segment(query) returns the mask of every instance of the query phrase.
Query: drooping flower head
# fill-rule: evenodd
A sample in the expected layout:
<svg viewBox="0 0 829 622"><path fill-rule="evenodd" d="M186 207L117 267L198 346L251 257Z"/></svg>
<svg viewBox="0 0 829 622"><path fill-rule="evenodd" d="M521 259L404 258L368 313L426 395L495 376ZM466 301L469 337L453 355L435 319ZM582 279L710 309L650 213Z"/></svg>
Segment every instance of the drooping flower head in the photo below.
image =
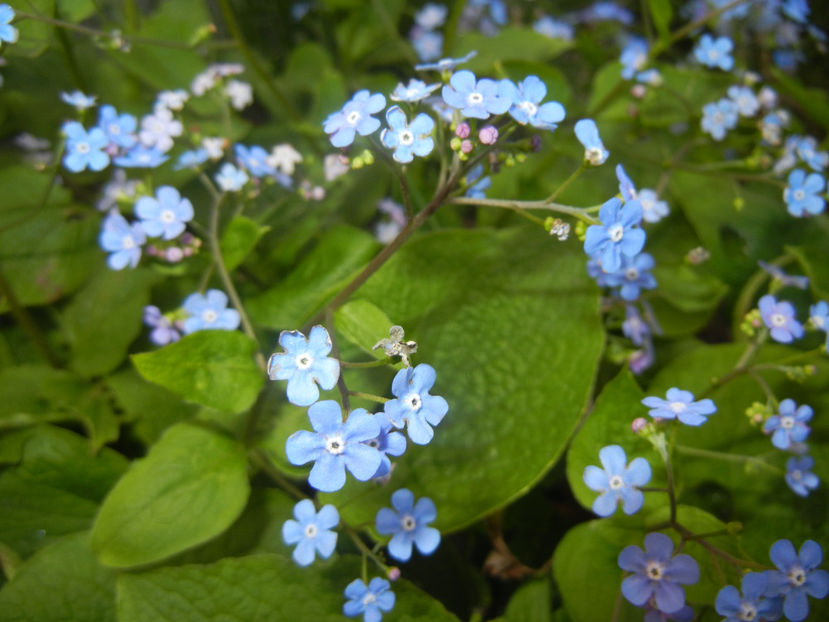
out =
<svg viewBox="0 0 829 622"><path fill-rule="evenodd" d="M352 143L356 134L363 136L371 134L380 128L380 121L371 115L378 113L385 107L386 103L385 97L381 93L370 94L368 90L361 90L354 94L351 100L344 105L342 109L328 116L323 125L324 131L331 136L331 143L336 147L345 147Z"/></svg>
<svg viewBox="0 0 829 622"><path fill-rule="evenodd" d="M307 411L314 432L300 430L291 435L286 442L286 454L290 464L301 465L314 461L308 480L310 485L323 492L333 492L342 488L345 483L347 468L358 481L365 481L373 477L382 462L382 454L376 449L364 443L378 436L380 431L378 422L363 409L354 409L343 423L340 405L332 400L325 400L314 403Z"/></svg>
<svg viewBox="0 0 829 622"><path fill-rule="evenodd" d="M137 143L124 154L114 158L114 164L123 168L155 168L167 161L169 157L156 147L149 148Z"/></svg>
<svg viewBox="0 0 829 622"><path fill-rule="evenodd" d="M348 617L355 617L363 613L363 622L380 622L383 612L391 611L395 603L395 595L390 589L390 583L386 580L379 577L374 577L367 587L361 579L355 579L345 588L345 595L348 600L343 606L343 614Z"/></svg>
<svg viewBox="0 0 829 622"><path fill-rule="evenodd" d="M438 83L428 85L423 81L415 79L410 79L407 86L399 82L390 96L390 100L397 101L414 102L422 100L429 96L442 86Z"/></svg>
<svg viewBox="0 0 829 622"><path fill-rule="evenodd" d="M811 430L807 423L813 416L812 408L805 404L798 407L792 399L783 399L779 405L779 413L768 418L764 424L763 431L767 434L772 434L772 444L779 449L787 450L794 443L801 443L807 439Z"/></svg>
<svg viewBox="0 0 829 622"><path fill-rule="evenodd" d="M794 308L791 303L784 301L778 302L772 295L768 294L758 300L758 307L764 322L770 332L770 336L776 341L783 343L790 343L796 338L801 338L804 332L801 324L796 320Z"/></svg>
<svg viewBox="0 0 829 622"><path fill-rule="evenodd" d="M413 544L422 555L429 555L435 551L440 542L440 531L427 525L436 519L436 507L430 498L423 497L415 503L413 493L407 489L401 489L394 492L391 499L394 510L382 507L378 512L376 518L376 527L379 534L392 536L388 546L389 556L403 562L410 560Z"/></svg>
<svg viewBox="0 0 829 622"><path fill-rule="evenodd" d="M384 410L389 419L396 427L400 428L406 425L409 438L416 444L429 444L435 432L432 427L440 423L448 411L448 404L443 397L430 395L429 391L435 382L436 374L434 368L427 364L420 364L413 368L409 367L398 371L392 383L392 392L396 399L385 402Z"/></svg>
<svg viewBox="0 0 829 622"><path fill-rule="evenodd" d="M393 157L398 162L407 163L412 161L414 155L423 157L431 153L434 147L434 142L431 136L434 126L434 120L425 113L419 113L412 122L408 123L405 113L397 106L393 106L385 113L388 126L381 134L381 142L388 148L394 150Z"/></svg>
<svg viewBox="0 0 829 622"><path fill-rule="evenodd" d="M184 300L182 307L190 315L183 321L183 333L188 334L201 330L234 330L239 326L240 316L237 310L227 308L228 299L225 293L216 289L209 289L204 296L197 292L190 295Z"/></svg>
<svg viewBox="0 0 829 622"><path fill-rule="evenodd" d="M674 387L668 390L666 395L667 399L651 396L644 398L641 403L650 408L649 415L654 418L665 419L672 419L676 418L682 423L692 426L699 426L706 422L708 416L716 412L716 406L711 399L706 399L695 401L692 393Z"/></svg>
<svg viewBox="0 0 829 622"><path fill-rule="evenodd" d="M632 36L628 40L620 56L620 61L623 66L621 74L622 78L629 80L633 78L637 72L644 68L648 56L649 46L646 40L640 37Z"/></svg>
<svg viewBox="0 0 829 622"><path fill-rule="evenodd" d="M782 539L773 544L770 551L770 558L778 570L766 571L767 583L765 595L769 597L783 596L783 613L791 622L800 622L809 616L809 605L807 596L820 599L825 598L829 592L829 572L818 568L823 559L822 548L816 541L806 540L798 553L789 539Z"/></svg>
<svg viewBox="0 0 829 622"><path fill-rule="evenodd" d="M308 566L313 562L317 553L324 559L329 558L336 548L337 534L331 530L339 524L339 515L337 510L334 506L329 504L325 505L317 512L312 501L308 499L303 499L294 506L293 513L296 520L290 519L286 520L282 527L282 533L283 541L289 545L297 545L292 554L294 561L301 566Z"/></svg>
<svg viewBox="0 0 829 622"><path fill-rule="evenodd" d="M646 236L645 231L638 227L642 218L642 212L641 205L638 200L631 200L623 205L620 199L613 197L603 204L599 212L600 225L591 225L587 231L584 244L584 249L587 255L600 259L602 269L609 273L614 272L622 266L622 255L633 257L641 251L644 245Z"/></svg>
<svg viewBox="0 0 829 622"><path fill-rule="evenodd" d="M155 198L146 196L140 198L135 204L134 209L135 213L141 220L141 225L147 235L151 237L161 236L165 240L170 240L175 238L185 230L186 223L192 219L194 214L192 205L188 198L181 197L177 189L171 186L162 186L157 189Z"/></svg>
<svg viewBox="0 0 829 622"><path fill-rule="evenodd" d="M448 105L460 111L462 116L482 119L486 119L492 114L496 115L505 113L512 104L511 90L514 86L507 81L496 81L485 78L477 80L475 74L467 70L462 70L453 74L448 85L444 85L442 89L442 97Z"/></svg>
<svg viewBox="0 0 829 622"><path fill-rule="evenodd" d="M637 487L646 485L651 480L651 467L645 458L638 457L631 461L630 465L626 465L626 454L619 445L611 445L602 448L598 453L603 468L592 465L586 467L582 477L589 489L603 493L594 500L592 510L601 517L611 516L616 510L618 503L622 502L624 513L630 515L636 513L644 504L644 495Z"/></svg>
<svg viewBox="0 0 829 622"><path fill-rule="evenodd" d="M311 330L307 339L300 331L281 331L278 343L284 348L285 352L272 354L266 367L270 380L288 380L287 395L290 402L300 406L308 406L320 399L318 386L325 390L330 390L336 385L340 371L339 361L328 356L333 346L327 330L322 325L316 325Z"/></svg>
<svg viewBox="0 0 829 622"><path fill-rule="evenodd" d="M74 107L79 111L83 111L96 105L97 96L94 95L90 96L85 94L79 90L76 90L70 93L61 92L60 97L65 103Z"/></svg>
<svg viewBox="0 0 829 622"><path fill-rule="evenodd" d="M604 163L609 155L602 142L595 122L591 119L582 119L576 122L574 129L576 136L585 149L584 160L594 166L598 166Z"/></svg>

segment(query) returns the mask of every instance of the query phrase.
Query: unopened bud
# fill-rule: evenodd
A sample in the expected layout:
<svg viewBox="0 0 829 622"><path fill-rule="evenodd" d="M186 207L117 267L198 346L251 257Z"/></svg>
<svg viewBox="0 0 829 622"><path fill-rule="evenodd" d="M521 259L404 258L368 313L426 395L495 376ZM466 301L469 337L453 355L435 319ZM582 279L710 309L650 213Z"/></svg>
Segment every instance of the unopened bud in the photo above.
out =
<svg viewBox="0 0 829 622"><path fill-rule="evenodd" d="M491 145L497 141L498 137L498 129L491 125L487 125L480 130L478 136L479 139L482 144Z"/></svg>
<svg viewBox="0 0 829 622"><path fill-rule="evenodd" d="M461 142L460 149L462 153L467 154L471 152L474 148L473 144L470 140L466 139Z"/></svg>
<svg viewBox="0 0 829 622"><path fill-rule="evenodd" d="M632 431L636 434L640 434L645 427L648 423L647 419L643 417L637 417L632 421L631 427Z"/></svg>
<svg viewBox="0 0 829 622"><path fill-rule="evenodd" d="M392 567L388 569L387 576L390 581L396 581L401 575L401 570L397 567Z"/></svg>
<svg viewBox="0 0 829 622"><path fill-rule="evenodd" d="M460 138L463 139L467 138L471 133L471 129L469 123L463 122L456 127L455 131L455 135Z"/></svg>

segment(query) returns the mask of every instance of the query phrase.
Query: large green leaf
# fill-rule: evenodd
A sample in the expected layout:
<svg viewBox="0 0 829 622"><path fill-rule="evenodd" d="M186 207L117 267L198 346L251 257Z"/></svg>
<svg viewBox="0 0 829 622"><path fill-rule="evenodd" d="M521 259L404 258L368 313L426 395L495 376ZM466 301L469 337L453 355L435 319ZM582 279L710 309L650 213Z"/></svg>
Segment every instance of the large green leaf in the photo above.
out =
<svg viewBox="0 0 829 622"><path fill-rule="evenodd" d="M434 500L438 509L437 525L444 531L458 529L509 503L529 490L560 456L589 395L603 339L598 314L598 297L585 272L583 254L576 244L551 247L547 237L535 230L520 229L499 231L445 231L423 236L404 246L360 291L360 295L377 305L419 341L416 362L429 362L438 372L433 394L445 396L451 408L428 447L410 445L406 455L398 461L389 487L378 488L350 482L343 491L330 496L350 523L373 522L377 509L388 504L392 489L407 487Z"/></svg>
<svg viewBox="0 0 829 622"><path fill-rule="evenodd" d="M220 248L227 270L232 271L242 263L255 246L264 233L268 231L269 227L263 227L252 220L243 216L235 216L224 231L220 243Z"/></svg>
<svg viewBox="0 0 829 622"><path fill-rule="evenodd" d="M249 491L246 454L243 447L228 437L198 426L184 423L169 428L145 458L137 461L107 496L95 523L92 534L92 545L102 563L119 567L139 565L163 559L212 538L226 529L243 510Z"/></svg>
<svg viewBox="0 0 829 622"><path fill-rule="evenodd" d="M12 580L0 590L0 611L5 622L62 622L68 620L75 622L116 622L115 573L99 565L88 546L88 533L84 532L66 536L45 547L23 565Z"/></svg>
<svg viewBox="0 0 829 622"><path fill-rule="evenodd" d="M164 387L188 400L220 410L236 413L246 410L252 405L263 385L265 376L253 361L257 343L238 331L204 330L186 336L179 341L152 352L133 355L132 360L139 373L148 380Z"/></svg>
<svg viewBox="0 0 829 622"><path fill-rule="evenodd" d="M343 590L354 579L360 576L359 558L349 557L339 559L336 564L315 565L304 569L300 568L287 556L263 554L234 559L226 559L210 565L191 565L174 568L163 568L147 572L121 575L118 580L118 618L120 622L143 622L147 620L178 622L295 622L303 620L318 622L338 622L342 620ZM402 578L391 586L397 600L389 618L401 622L450 622L457 619L436 602Z"/></svg>

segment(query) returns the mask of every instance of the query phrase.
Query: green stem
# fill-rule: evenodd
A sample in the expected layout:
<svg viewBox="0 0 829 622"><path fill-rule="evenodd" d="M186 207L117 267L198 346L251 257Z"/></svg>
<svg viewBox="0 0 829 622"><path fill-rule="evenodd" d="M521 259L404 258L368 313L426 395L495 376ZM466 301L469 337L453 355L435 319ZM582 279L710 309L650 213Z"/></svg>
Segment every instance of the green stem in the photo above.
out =
<svg viewBox="0 0 829 622"><path fill-rule="evenodd" d="M309 497L289 481L273 466L265 453L259 449L252 449L248 454L252 462L270 477L279 487L298 499L305 499Z"/></svg>
<svg viewBox="0 0 829 622"><path fill-rule="evenodd" d="M712 544L706 540L697 536L689 529L678 523L674 522L673 528L681 534L683 541L692 540L697 542L713 554L723 559L738 568L746 567L761 570L767 569L767 566L735 557Z"/></svg>
<svg viewBox="0 0 829 622"><path fill-rule="evenodd" d="M380 403L384 403L389 401L389 399L384 397L368 393L361 392L355 391L348 391L348 395L373 401Z"/></svg>
<svg viewBox="0 0 829 622"><path fill-rule="evenodd" d="M361 552L365 558L371 559L382 571L384 575L388 575L390 568L373 552L368 548L353 528L346 524L344 524L344 529L349 536ZM364 581L367 582L367 575Z"/></svg>
<svg viewBox="0 0 829 622"><path fill-rule="evenodd" d="M46 339L40 331L37 325L17 299L11 285L6 279L1 269L0 271L0 294L8 303L11 312L17 321L21 328L28 336L36 347L52 367L56 368L60 368L60 361L49 345Z"/></svg>
<svg viewBox="0 0 829 622"><path fill-rule="evenodd" d="M586 162L582 161L581 165L546 199L546 202L551 203L576 179L577 179L588 166Z"/></svg>
<svg viewBox="0 0 829 622"><path fill-rule="evenodd" d="M384 366L388 364L388 360L384 358L372 361L358 362L352 362L340 360L341 367L346 368L368 368L379 367Z"/></svg>
<svg viewBox="0 0 829 622"><path fill-rule="evenodd" d="M598 224L599 220L586 214L585 208L580 208L563 204L553 203L548 200L532 201L526 201L499 199L494 199L463 197L456 197L446 203L461 205L473 205L485 207L491 207L515 210L545 210L572 216L589 224Z"/></svg>
<svg viewBox="0 0 829 622"><path fill-rule="evenodd" d="M738 463L752 464L768 471L779 475L782 470L757 457L716 451L684 446L680 445L676 445L675 449L680 454L694 457Z"/></svg>

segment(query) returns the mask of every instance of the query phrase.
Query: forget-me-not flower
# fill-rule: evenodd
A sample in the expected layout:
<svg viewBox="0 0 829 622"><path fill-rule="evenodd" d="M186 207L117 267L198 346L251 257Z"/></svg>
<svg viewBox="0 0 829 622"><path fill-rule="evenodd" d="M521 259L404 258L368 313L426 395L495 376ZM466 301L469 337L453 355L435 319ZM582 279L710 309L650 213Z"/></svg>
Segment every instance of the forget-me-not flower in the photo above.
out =
<svg viewBox="0 0 829 622"><path fill-rule="evenodd" d="M230 163L224 163L214 178L219 188L225 191L239 191L249 180L249 175L243 170L238 168Z"/></svg>
<svg viewBox="0 0 829 622"><path fill-rule="evenodd" d="M618 270L608 273L606 277L606 284L611 287L619 287L618 294L623 300L634 301L639 297L642 289L654 289L657 285L656 280L650 272L655 264L653 257L649 254L644 252L632 257L622 256L622 262Z"/></svg>
<svg viewBox="0 0 829 622"><path fill-rule="evenodd" d="M404 488L393 493L391 500L394 510L387 508L381 508L376 515L376 527L379 534L392 536L387 546L390 557L403 562L410 560L413 544L422 555L429 555L437 549L441 539L440 532L436 529L427 525L436 519L436 507L431 499L423 497L415 503L414 493Z"/></svg>
<svg viewBox="0 0 829 622"><path fill-rule="evenodd" d="M790 275L777 265L766 262L762 260L758 260L758 265L776 281L781 285L795 287L804 290L808 288L809 278L801 275Z"/></svg>
<svg viewBox="0 0 829 622"><path fill-rule="evenodd" d="M195 169L208 160L209 156L207 150L203 148L199 148L192 150L188 150L181 153L174 167L174 170L179 170L187 168Z"/></svg>
<svg viewBox="0 0 829 622"><path fill-rule="evenodd" d="M530 75L517 85L509 83L513 103L509 109L509 114L519 123L523 125L528 123L534 127L542 129L554 130L559 122L563 120L566 114L563 106L559 102L553 101L541 104L547 93L546 85L536 75Z"/></svg>
<svg viewBox="0 0 829 622"><path fill-rule="evenodd" d="M137 122L136 118L132 115L127 113L118 114L117 110L111 105L104 105L99 110L98 127L102 129L111 143L119 147L126 149L133 147L137 141L135 133Z"/></svg>
<svg viewBox="0 0 829 622"><path fill-rule="evenodd" d="M807 136L798 139L796 143L796 151L799 158L815 171L823 171L826 167L829 160L829 154L825 151L818 151L817 147L818 145L817 140L811 136Z"/></svg>
<svg viewBox="0 0 829 622"><path fill-rule="evenodd" d="M60 96L63 101L81 111L88 109L96 105L97 96L89 96L78 90L76 90L70 93L61 92Z"/></svg>
<svg viewBox="0 0 829 622"><path fill-rule="evenodd" d="M410 32L410 39L413 46L418 57L421 61L432 61L439 58L442 54L444 37L441 33L432 30L428 30L416 25Z"/></svg>
<svg viewBox="0 0 829 622"><path fill-rule="evenodd" d="M627 304L625 307L626 312L625 319L622 324L622 332L628 338L637 346L642 346L650 336L651 332L650 326L642 317L634 305Z"/></svg>
<svg viewBox="0 0 829 622"><path fill-rule="evenodd" d="M800 496L804 497L808 496L810 491L816 489L819 484L819 479L817 475L810 470L814 467L814 459L808 455L801 457L792 457L787 461L786 468L785 480L790 489Z"/></svg>
<svg viewBox="0 0 829 622"><path fill-rule="evenodd" d="M612 516L621 500L624 513L630 515L636 513L644 504L644 495L637 487L646 485L651 479L651 468L646 459L639 457L634 459L627 466L625 450L617 445L602 447L598 454L603 468L592 465L586 467L583 474L583 481L591 490L603 493L593 501L592 509L598 515L603 517Z"/></svg>
<svg viewBox="0 0 829 622"><path fill-rule="evenodd" d="M267 364L267 372L270 380L288 380L287 395L290 402L300 406L309 406L319 399L318 386L325 390L330 390L336 385L340 371L340 364L338 360L327 356L333 348L332 341L326 329L320 325L315 325L311 330L307 339L300 331L281 331L278 342L286 352L272 354Z"/></svg>
<svg viewBox="0 0 829 622"><path fill-rule="evenodd" d="M183 322L183 333L188 334L201 330L235 330L240 324L240 315L235 309L227 308L228 299L225 293L216 289L209 289L204 296L197 292L190 295L184 300L182 307L189 315Z"/></svg>
<svg viewBox="0 0 829 622"><path fill-rule="evenodd" d="M146 241L145 233L139 223L130 224L117 210L112 210L104 220L99 238L99 243L102 249L110 253L107 262L111 269L120 270L129 265L135 269L141 256L141 247Z"/></svg>
<svg viewBox="0 0 829 622"><path fill-rule="evenodd" d="M150 334L150 340L157 345L162 346L180 339L181 335L170 320L162 314L159 308L153 305L148 305L144 307L143 320L145 324L153 329Z"/></svg>
<svg viewBox="0 0 829 622"><path fill-rule="evenodd" d="M71 121L64 124L62 128L66 136L66 153L63 159L64 166L72 172L77 173L87 168L93 171L103 170L110 162L110 157L104 150L109 143L107 136L100 128L94 127L87 132L79 122Z"/></svg>
<svg viewBox="0 0 829 622"><path fill-rule="evenodd" d="M813 417L813 411L811 407L805 404L798 407L792 399L783 399L779 405L779 413L771 416L764 422L763 431L767 434L772 434L772 444L779 449L786 450L794 443L801 443L807 439L811 430L807 423Z"/></svg>
<svg viewBox="0 0 829 622"><path fill-rule="evenodd" d="M695 584L699 579L699 566L693 558L686 554L680 554L672 557L674 545L671 539L665 534L655 532L645 535L645 551L634 545L627 546L618 556L618 564L621 568L634 574L625 578L622 583L622 593L627 600L637 606L644 606L653 596L656 607L661 611L669 614L679 611L685 604L685 593L680 584Z"/></svg>
<svg viewBox="0 0 829 622"><path fill-rule="evenodd" d="M118 166L124 168L155 168L167 161L169 157L156 147L148 148L140 144L136 144L123 155L115 157L113 161Z"/></svg>
<svg viewBox="0 0 829 622"><path fill-rule="evenodd" d="M382 454L376 449L363 443L378 436L380 429L376 420L363 409L359 408L352 411L344 424L339 404L331 399L314 403L307 411L314 432L299 430L287 439L285 449L290 464L301 465L314 461L308 481L311 486L323 492L333 492L342 488L346 479L345 472L347 468L358 481L365 481L373 477L382 462Z"/></svg>
<svg viewBox="0 0 829 622"><path fill-rule="evenodd" d="M477 80L475 74L467 70L462 70L453 74L448 85L444 85L441 92L444 100L451 107L459 110L463 116L481 119L486 119L492 114L501 114L507 111L513 103L511 93L514 86L508 80L497 81L485 78Z"/></svg>
<svg viewBox="0 0 829 622"><path fill-rule="evenodd" d="M790 343L796 338L802 338L804 330L801 324L796 320L794 308L791 303L784 301L778 302L772 295L768 294L758 300L758 306L761 316L773 339L781 343Z"/></svg>
<svg viewBox="0 0 829 622"><path fill-rule="evenodd" d="M154 147L166 154L173 146L175 137L181 136L183 132L183 126L180 120L174 118L173 113L165 107L156 107L152 114L142 118L138 137L142 145L146 147Z"/></svg>
<svg viewBox="0 0 829 622"><path fill-rule="evenodd" d="M282 527L282 533L283 541L289 545L297 545L292 554L294 561L301 566L308 566L313 562L317 553L324 559L330 558L336 547L337 535L332 529L339 524L339 515L337 510L334 506L329 504L325 505L317 512L312 501L308 499L303 499L294 506L293 513L296 520L290 519L286 520Z"/></svg>
<svg viewBox="0 0 829 622"><path fill-rule="evenodd" d="M434 368L427 364L420 364L413 368L409 367L399 370L393 379L392 392L396 399L385 402L384 410L389 419L396 427L401 428L407 424L408 437L415 443L422 445L429 443L433 437L434 431L432 427L440 423L448 411L448 404L443 397L430 395L429 391L435 382L436 374Z"/></svg>
<svg viewBox="0 0 829 622"><path fill-rule="evenodd" d="M825 199L820 195L826 186L824 177L818 173L811 173L807 176L803 169L795 169L789 174L788 183L783 193L783 198L787 205L787 209L792 216L801 217L808 214L815 215L825 211Z"/></svg>
<svg viewBox="0 0 829 622"><path fill-rule="evenodd" d="M717 141L722 140L725 136L727 130L735 127L738 120L738 111L737 106L732 99L723 98L716 102L711 102L703 106L703 116L701 120L701 127L703 131L710 134Z"/></svg>
<svg viewBox="0 0 829 622"><path fill-rule="evenodd" d="M419 113L412 122L408 123L405 113L397 106L392 106L386 113L386 119L389 127L383 130L381 134L381 142L388 148L394 150L393 157L398 162L407 163L412 161L414 155L423 157L429 154L434 148L434 142L430 135L434 128L434 119L425 113Z"/></svg>
<svg viewBox="0 0 829 622"><path fill-rule="evenodd" d="M361 579L355 579L345 588L345 595L348 600L343 606L343 614L348 617L355 617L363 613L363 622L380 622L383 612L391 611L395 603L395 595L390 589L390 583L386 580L379 577L374 577L367 587Z"/></svg>
<svg viewBox="0 0 829 622"><path fill-rule="evenodd" d="M718 614L727 618L722 622L744 622L754 620L778 620L782 612L782 601L776 598L768 599L764 597L767 584L766 574L761 572L750 572L742 577L742 596L736 587L729 585L722 588L717 595L715 603L715 608Z"/></svg>
<svg viewBox="0 0 829 622"><path fill-rule="evenodd" d="M829 304L825 301L820 301L810 307L810 324L816 329L826 331L826 350L829 354Z"/></svg>
<svg viewBox="0 0 829 622"><path fill-rule="evenodd" d="M155 198L147 196L141 197L135 204L134 209L135 213L141 220L141 225L147 235L151 237L161 236L164 240L170 240L175 238L185 230L186 223L192 219L194 214L193 207L189 199L181 197L177 189L171 186L162 186L157 189Z"/></svg>
<svg viewBox="0 0 829 622"><path fill-rule="evenodd" d="M575 123L574 129L576 136L585 149L584 160L594 166L598 166L604 163L609 155L602 142L595 122L591 119L582 119Z"/></svg>
<svg viewBox="0 0 829 622"><path fill-rule="evenodd" d="M405 453L407 445L405 436L399 432L393 431L393 426L384 412L373 415L380 427L380 432L378 436L365 442L369 446L375 448L383 454L382 462L372 479L384 477L390 473L391 469L391 462L388 456L393 456L398 457Z"/></svg>
<svg viewBox="0 0 829 622"><path fill-rule="evenodd" d="M620 61L623 66L621 74L622 78L628 80L633 78L644 66L647 61L649 46L646 40L640 37L632 36L628 40L621 54Z"/></svg>
<svg viewBox="0 0 829 622"><path fill-rule="evenodd" d="M816 568L822 563L823 555L822 549L817 542L810 540L805 541L798 554L790 540L782 539L773 544L770 551L770 557L778 570L766 571L767 580L766 597L783 596L783 613L791 622L800 622L809 616L809 605L807 596L820 599L825 598L829 592L829 572Z"/></svg>
<svg viewBox="0 0 829 622"><path fill-rule="evenodd" d="M733 47L733 43L729 37L719 37L715 40L710 34L703 34L694 50L694 54L697 60L702 64L709 67L715 68L717 67L725 71L730 71L734 65L734 60L731 54Z"/></svg>
<svg viewBox="0 0 829 622"><path fill-rule="evenodd" d="M427 30L433 30L443 25L445 21L449 8L444 5L430 2L426 4L419 10L415 13L414 18L416 24Z"/></svg>
<svg viewBox="0 0 829 622"><path fill-rule="evenodd" d="M452 71L455 67L468 61L478 54L475 50L468 52L465 56L458 58L444 58L432 63L430 63L415 65L415 69L419 71L434 70L442 72L447 71Z"/></svg>
<svg viewBox="0 0 829 622"><path fill-rule="evenodd" d="M380 128L380 121L371 115L378 113L385 107L386 103L385 97L379 93L372 94L366 89L359 91L344 105L342 109L328 116L323 125L324 132L329 134L332 145L336 147L344 147L350 145L355 137L355 133L364 136L371 134Z"/></svg>
<svg viewBox="0 0 829 622"><path fill-rule="evenodd" d="M620 199L613 197L603 204L599 212L600 225L592 225L587 229L584 245L584 250L588 255L600 259L604 272L613 273L622 266L622 255L632 257L638 254L643 248L646 236L644 230L637 227L642 220L642 212L641 205L638 200L631 200L623 205Z"/></svg>
<svg viewBox="0 0 829 622"><path fill-rule="evenodd" d="M557 20L548 15L544 15L533 23L533 30L538 33L553 39L561 39L565 41L572 41L574 34L573 26L566 22Z"/></svg>
<svg viewBox="0 0 829 622"><path fill-rule="evenodd" d="M716 407L713 401L707 398L696 402L692 393L674 387L668 390L665 399L654 396L650 396L642 399L641 403L650 408L649 415L654 418L663 419L672 419L677 418L680 422L690 426L698 426L706 422L708 416L716 412Z"/></svg>
<svg viewBox="0 0 829 622"><path fill-rule="evenodd" d="M468 172L466 178L467 190L464 196L474 198L485 198L485 191L491 187L491 180L490 176L483 176L483 165L479 163Z"/></svg>
<svg viewBox="0 0 829 622"><path fill-rule="evenodd" d="M274 176L277 172L275 168L268 163L269 155L262 146L254 145L249 147L237 142L234 146L234 153L239 164L255 177Z"/></svg>
<svg viewBox="0 0 829 622"><path fill-rule="evenodd" d="M642 219L647 222L652 223L657 222L669 214L670 210L666 201L660 200L657 194L654 190L647 188L643 188L637 192L637 196L642 208Z"/></svg>
<svg viewBox="0 0 829 622"><path fill-rule="evenodd" d="M735 103L738 113L743 116L750 117L754 115L759 109L760 103L752 89L746 86L734 85L728 88L727 95Z"/></svg>
<svg viewBox="0 0 829 622"><path fill-rule="evenodd" d="M442 86L438 83L428 85L423 81L415 79L410 79L407 86L399 82L390 96L391 100L396 101L415 102L424 99Z"/></svg>
<svg viewBox="0 0 829 622"><path fill-rule="evenodd" d="M19 34L17 29L9 23L15 18L15 12L8 4L4 3L0 5L0 42L15 43L18 39Z"/></svg>

